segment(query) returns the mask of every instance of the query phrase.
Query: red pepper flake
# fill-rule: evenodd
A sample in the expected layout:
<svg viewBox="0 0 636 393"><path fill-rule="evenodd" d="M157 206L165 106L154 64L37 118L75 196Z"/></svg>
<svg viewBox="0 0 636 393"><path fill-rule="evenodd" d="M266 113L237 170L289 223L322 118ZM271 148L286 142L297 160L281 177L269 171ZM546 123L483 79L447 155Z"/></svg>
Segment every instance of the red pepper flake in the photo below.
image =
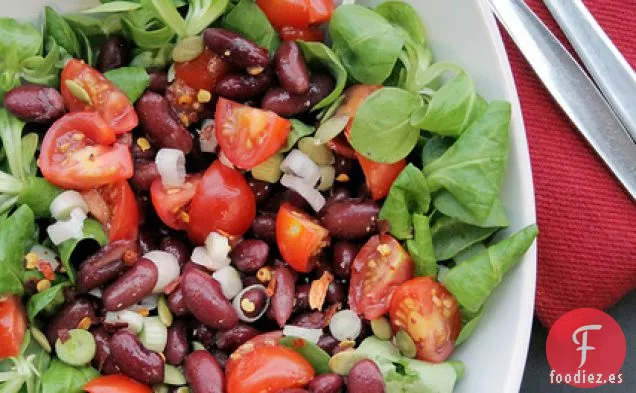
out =
<svg viewBox="0 0 636 393"><path fill-rule="evenodd" d="M135 250L131 249L125 251L122 258L123 262L127 265L132 265L138 261L139 257L139 253Z"/></svg>
<svg viewBox="0 0 636 393"><path fill-rule="evenodd" d="M44 260L40 260L37 264L37 269L43 274L44 278L51 281L55 280L55 274L50 264Z"/></svg>
<svg viewBox="0 0 636 393"><path fill-rule="evenodd" d="M321 310L324 304L325 299L327 294L328 288L334 278L332 274L327 271L325 271L320 279L312 281L309 294L309 302L311 310Z"/></svg>

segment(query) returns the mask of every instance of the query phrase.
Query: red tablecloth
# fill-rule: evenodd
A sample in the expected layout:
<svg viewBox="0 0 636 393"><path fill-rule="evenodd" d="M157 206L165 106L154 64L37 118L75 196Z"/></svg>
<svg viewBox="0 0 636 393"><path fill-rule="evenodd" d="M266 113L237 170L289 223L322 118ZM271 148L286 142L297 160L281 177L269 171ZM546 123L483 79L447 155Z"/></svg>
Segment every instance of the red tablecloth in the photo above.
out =
<svg viewBox="0 0 636 393"><path fill-rule="evenodd" d="M551 326L557 318L569 310L581 307L607 308L636 287L636 204L620 185L552 99L507 34L503 33L519 92L526 128L533 170L539 230L536 314L546 326ZM636 67L636 0L587 0L586 5L633 67ZM540 0L526 1L564 43L563 35Z"/></svg>

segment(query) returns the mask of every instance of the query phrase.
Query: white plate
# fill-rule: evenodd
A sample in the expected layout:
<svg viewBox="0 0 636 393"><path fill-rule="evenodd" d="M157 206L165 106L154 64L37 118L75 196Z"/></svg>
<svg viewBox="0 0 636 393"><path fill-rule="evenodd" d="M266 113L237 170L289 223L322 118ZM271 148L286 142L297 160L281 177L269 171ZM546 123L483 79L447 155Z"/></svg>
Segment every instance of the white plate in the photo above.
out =
<svg viewBox="0 0 636 393"><path fill-rule="evenodd" d="M503 191L503 198L510 222L509 233L535 222L534 194L531 169L524 127L517 94L508 60L498 28L485 0L410 0L425 22L436 59L453 61L463 66L474 79L480 93L488 99L506 99L513 103L513 112L509 167ZM536 246L532 246L519 266L510 273L489 301L480 324L475 334L452 356L465 362L466 374L457 386L456 393L508 393L518 391L521 382L528 348L533 313L536 267ZM57 10L72 11L92 6L97 0L3 0L0 15L29 20L38 20L44 4L53 4ZM379 4L380 0L358 1L358 3Z"/></svg>

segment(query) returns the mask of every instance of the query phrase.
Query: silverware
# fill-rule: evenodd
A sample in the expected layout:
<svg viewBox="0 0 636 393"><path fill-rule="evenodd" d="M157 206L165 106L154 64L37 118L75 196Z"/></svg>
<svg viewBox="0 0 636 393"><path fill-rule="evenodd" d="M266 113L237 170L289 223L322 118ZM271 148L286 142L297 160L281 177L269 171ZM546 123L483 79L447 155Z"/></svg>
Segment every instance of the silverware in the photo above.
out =
<svg viewBox="0 0 636 393"><path fill-rule="evenodd" d="M522 0L488 0L493 11L509 33L528 61L554 98L581 133L587 140L635 200L636 198L636 145L602 93L570 54L549 30ZM610 81L608 88L612 86Z"/></svg>

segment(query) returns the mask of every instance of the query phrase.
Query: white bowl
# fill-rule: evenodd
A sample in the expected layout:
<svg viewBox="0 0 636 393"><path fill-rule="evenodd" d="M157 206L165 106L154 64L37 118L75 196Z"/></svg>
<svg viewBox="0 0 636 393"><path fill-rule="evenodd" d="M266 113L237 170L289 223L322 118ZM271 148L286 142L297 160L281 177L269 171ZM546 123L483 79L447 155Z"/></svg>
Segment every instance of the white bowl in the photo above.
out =
<svg viewBox="0 0 636 393"><path fill-rule="evenodd" d="M509 167L503 190L503 200L511 224L505 233L510 233L536 221L532 175L524 127L517 94L510 67L498 28L485 0L408 0L418 11L425 22L436 59L453 61L463 66L474 79L480 93L488 99L507 99L512 103L513 111ZM462 360L466 366L466 374L456 388L456 393L508 393L518 391L521 383L528 347L533 313L536 270L536 246L532 246L519 266L510 273L486 305L486 310L474 335L458 349L453 358ZM39 20L44 5L49 4L61 11L75 11L96 4L97 0L3 0L0 15L35 21ZM380 4L382 0L370 0L357 3Z"/></svg>

